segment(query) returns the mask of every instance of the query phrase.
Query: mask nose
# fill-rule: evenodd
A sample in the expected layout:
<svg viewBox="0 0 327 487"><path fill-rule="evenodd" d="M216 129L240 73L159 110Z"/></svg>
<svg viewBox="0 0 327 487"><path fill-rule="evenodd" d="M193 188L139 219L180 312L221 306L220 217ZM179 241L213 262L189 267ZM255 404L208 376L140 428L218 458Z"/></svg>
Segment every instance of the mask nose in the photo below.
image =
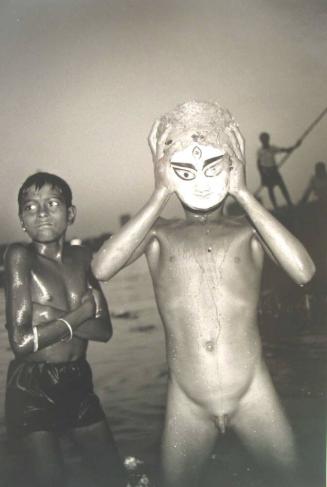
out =
<svg viewBox="0 0 327 487"><path fill-rule="evenodd" d="M199 174L196 180L195 188L196 192L200 192L198 193L204 192L209 190L210 186L210 182L207 177L203 174Z"/></svg>

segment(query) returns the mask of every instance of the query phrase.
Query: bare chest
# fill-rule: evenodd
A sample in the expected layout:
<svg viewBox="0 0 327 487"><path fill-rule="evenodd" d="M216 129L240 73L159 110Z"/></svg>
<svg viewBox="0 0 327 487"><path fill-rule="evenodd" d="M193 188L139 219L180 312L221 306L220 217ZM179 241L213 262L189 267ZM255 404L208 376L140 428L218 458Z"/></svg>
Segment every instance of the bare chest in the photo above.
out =
<svg viewBox="0 0 327 487"><path fill-rule="evenodd" d="M72 260L68 260L63 263L59 263L43 258L38 258L34 263L30 276L30 285L32 302L65 310L69 310L73 308L79 303L82 296L86 290L86 274L84 266L77 263Z"/></svg>
<svg viewBox="0 0 327 487"><path fill-rule="evenodd" d="M158 267L160 272L178 275L183 274L188 280L195 280L201 276L205 275L208 279L218 280L232 278L236 276L246 275L252 265L251 254L251 236L250 232L246 231L241 232L234 229L209 226L198 226L194 228L187 228L164 233L160 237L160 257L158 260Z"/></svg>

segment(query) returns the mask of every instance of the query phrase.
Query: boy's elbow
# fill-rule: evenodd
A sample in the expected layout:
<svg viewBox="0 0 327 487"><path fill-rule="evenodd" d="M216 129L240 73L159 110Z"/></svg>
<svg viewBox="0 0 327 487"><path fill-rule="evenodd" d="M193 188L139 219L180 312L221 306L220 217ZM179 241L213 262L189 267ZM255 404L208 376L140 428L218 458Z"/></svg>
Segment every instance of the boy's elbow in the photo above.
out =
<svg viewBox="0 0 327 487"><path fill-rule="evenodd" d="M103 267L98 261L96 257L95 257L91 263L91 267L94 277L99 281L105 281L107 280L107 276L103 269Z"/></svg>
<svg viewBox="0 0 327 487"><path fill-rule="evenodd" d="M313 261L312 261L308 263L308 265L301 269L301 270L298 277L297 282L300 286L303 286L309 283L312 279L315 274L316 270L316 267Z"/></svg>
<svg viewBox="0 0 327 487"><path fill-rule="evenodd" d="M96 279L100 282L106 282L109 278L106 274L102 272L97 272L99 273L95 274Z"/></svg>
<svg viewBox="0 0 327 487"><path fill-rule="evenodd" d="M119 270L108 270L110 269L105 270L101 267L92 267L92 270L93 274L97 280L97 281L101 282L105 282L112 278L118 271Z"/></svg>
<svg viewBox="0 0 327 487"><path fill-rule="evenodd" d="M93 274L96 279L100 280L100 271L98 263L96 257L94 257L91 263L91 267L92 271Z"/></svg>
<svg viewBox="0 0 327 487"><path fill-rule="evenodd" d="M107 334L104 340L105 343L109 342L111 339L113 335L113 333L111 332Z"/></svg>
<svg viewBox="0 0 327 487"><path fill-rule="evenodd" d="M12 339L10 342L11 347L16 357L17 356L22 357L30 352L29 348L24 340L22 340Z"/></svg>
<svg viewBox="0 0 327 487"><path fill-rule="evenodd" d="M107 330L103 333L102 332L100 339L98 340L104 343L110 342L109 341L112 337L113 333L112 329L110 330L111 329Z"/></svg>
<svg viewBox="0 0 327 487"><path fill-rule="evenodd" d="M108 314L107 318L102 320L101 327L101 333L99 333L99 341L106 343L112 338L113 333L113 329L111 321L109 316Z"/></svg>
<svg viewBox="0 0 327 487"><path fill-rule="evenodd" d="M12 323L8 328L9 333L8 334L9 341L11 348L15 355L21 357L28 354L32 353L34 347L33 334L30 333L29 330L24 331L22 330L18 330Z"/></svg>

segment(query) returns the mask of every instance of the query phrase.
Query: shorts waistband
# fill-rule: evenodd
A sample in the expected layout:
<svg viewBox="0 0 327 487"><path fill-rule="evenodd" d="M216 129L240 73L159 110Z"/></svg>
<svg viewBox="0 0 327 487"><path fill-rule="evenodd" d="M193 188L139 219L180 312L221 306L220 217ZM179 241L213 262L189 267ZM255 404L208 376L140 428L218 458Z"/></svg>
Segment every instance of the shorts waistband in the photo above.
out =
<svg viewBox="0 0 327 487"><path fill-rule="evenodd" d="M15 365L37 366L48 367L67 367L67 368L85 364L89 364L85 356L83 356L75 360L60 362L35 361L29 361L25 360L22 358L17 358L17 357L11 360L10 364Z"/></svg>

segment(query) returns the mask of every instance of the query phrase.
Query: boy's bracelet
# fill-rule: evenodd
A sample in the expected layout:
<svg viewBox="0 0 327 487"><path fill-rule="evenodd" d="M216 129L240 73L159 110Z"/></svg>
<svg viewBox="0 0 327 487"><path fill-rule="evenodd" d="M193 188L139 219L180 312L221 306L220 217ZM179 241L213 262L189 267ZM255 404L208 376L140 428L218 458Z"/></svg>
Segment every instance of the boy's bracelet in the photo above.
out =
<svg viewBox="0 0 327 487"><path fill-rule="evenodd" d="M96 302L96 308L95 317L96 319L100 317L101 317L102 313L102 310L100 306L99 308Z"/></svg>
<svg viewBox="0 0 327 487"><path fill-rule="evenodd" d="M38 331L36 326L33 326L33 352L37 352L39 347L38 338Z"/></svg>
<svg viewBox="0 0 327 487"><path fill-rule="evenodd" d="M60 321L64 323L67 327L69 331L69 336L66 338L62 338L62 340L60 341L68 342L72 340L73 336L73 330L71 326L68 321L62 318L60 318L56 321Z"/></svg>

